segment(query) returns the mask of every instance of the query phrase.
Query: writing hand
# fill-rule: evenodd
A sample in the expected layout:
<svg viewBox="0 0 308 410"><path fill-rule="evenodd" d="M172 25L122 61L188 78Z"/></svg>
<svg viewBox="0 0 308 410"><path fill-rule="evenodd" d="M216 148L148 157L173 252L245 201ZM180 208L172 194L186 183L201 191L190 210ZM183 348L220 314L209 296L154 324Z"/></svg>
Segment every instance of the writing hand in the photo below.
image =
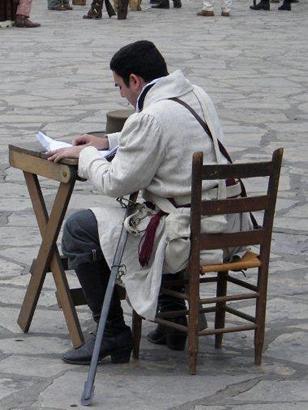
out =
<svg viewBox="0 0 308 410"><path fill-rule="evenodd" d="M84 134L74 138L72 142L73 146L78 146L88 144L86 145L92 146L100 150L108 149L109 145L108 139L105 137L100 137L89 134Z"/></svg>

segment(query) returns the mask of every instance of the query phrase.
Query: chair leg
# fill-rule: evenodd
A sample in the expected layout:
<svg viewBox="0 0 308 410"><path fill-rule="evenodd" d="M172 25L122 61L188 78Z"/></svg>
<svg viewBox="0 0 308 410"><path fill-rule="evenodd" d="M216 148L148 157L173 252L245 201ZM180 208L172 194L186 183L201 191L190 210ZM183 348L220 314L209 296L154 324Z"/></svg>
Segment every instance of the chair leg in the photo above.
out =
<svg viewBox="0 0 308 410"><path fill-rule="evenodd" d="M267 287L267 274L263 272L262 268L259 269L258 283L259 297L256 304L256 323L257 327L255 331L254 343L255 345L255 365L261 365L264 342L265 330L266 303Z"/></svg>
<svg viewBox="0 0 308 410"><path fill-rule="evenodd" d="M133 309L132 320L132 327L133 347L133 358L135 359L139 359L139 352L141 336L142 326L142 317L140 316Z"/></svg>
<svg viewBox="0 0 308 410"><path fill-rule="evenodd" d="M197 361L198 349L198 332L199 324L198 326L199 316L199 298L190 298L189 304L188 321L188 339L189 361L189 368L192 375L196 374Z"/></svg>
<svg viewBox="0 0 308 410"><path fill-rule="evenodd" d="M215 329L219 329L224 328L225 324L225 310L226 302L218 302L217 304L216 302L215 324ZM217 279L217 286L216 295L217 297L222 296L226 296L227 288L227 272L218 272ZM221 348L222 345L223 333L220 333L215 335L215 348Z"/></svg>
<svg viewBox="0 0 308 410"><path fill-rule="evenodd" d="M188 339L189 361L189 365L190 373L193 375L197 374L196 373L197 362L198 348L198 333L197 335L198 328L196 324L191 317L189 317L188 332Z"/></svg>

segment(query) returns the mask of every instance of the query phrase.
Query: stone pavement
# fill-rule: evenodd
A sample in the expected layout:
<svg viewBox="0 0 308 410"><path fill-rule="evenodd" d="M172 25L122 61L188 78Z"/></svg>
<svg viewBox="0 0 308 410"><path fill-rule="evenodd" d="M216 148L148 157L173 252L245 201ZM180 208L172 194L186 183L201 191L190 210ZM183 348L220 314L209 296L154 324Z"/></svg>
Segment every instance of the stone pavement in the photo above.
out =
<svg viewBox="0 0 308 410"><path fill-rule="evenodd" d="M29 278L28 269L38 250L40 237L21 171L9 168L7 144L33 141L36 130L41 129L52 137L71 136L77 133L104 128L106 111L127 106L113 86L108 64L111 56L120 46L138 39L149 39L155 42L166 57L170 70L181 68L192 81L204 87L215 101L224 126L225 140L235 159L252 160L268 159L275 148L283 146L285 150L277 213L274 230L264 359L261 368L253 364L252 333L226 334L223 350L215 351L212 337L201 339L198 375L190 376L187 371L185 354L149 344L144 337L152 325L144 324L140 361L114 366L107 360L98 369L94 409L176 410L287 410L308 408L307 369L308 362L307 285L308 225L307 184L308 170L308 93L308 42L308 4L303 0L292 6L292 12L277 12L277 4L272 4L272 12L252 12L245 0L236 1L230 18L221 18L217 4L215 18L196 17L201 2L184 0L183 9L151 10L146 1L141 12L130 12L127 20L108 19L105 12L102 21L85 21L80 18L89 8L76 6L72 12L54 12L46 10L46 1L33 0L32 19L43 24L41 28L31 30L15 29L0 29L0 372L0 410L59 409L81 408L79 401L88 368L66 365L61 360L61 354L71 346L63 316L56 303L52 277L47 278L29 333L24 335L15 323ZM79 183L75 189L69 212L102 201L88 185ZM83 329L93 327L87 307L78 308ZM43 183L48 204L52 202L57 185L45 179ZM76 281L73 275L69 275L70 282ZM130 310L126 309L129 322Z"/></svg>

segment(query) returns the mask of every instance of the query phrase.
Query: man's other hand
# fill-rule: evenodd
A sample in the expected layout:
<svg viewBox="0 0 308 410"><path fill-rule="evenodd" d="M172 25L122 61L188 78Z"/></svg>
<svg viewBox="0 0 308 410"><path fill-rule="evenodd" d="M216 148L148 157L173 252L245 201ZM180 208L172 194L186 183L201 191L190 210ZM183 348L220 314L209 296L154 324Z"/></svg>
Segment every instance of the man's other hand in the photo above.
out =
<svg viewBox="0 0 308 410"><path fill-rule="evenodd" d="M85 144L81 145L64 148L62 148L55 150L47 152L47 156L49 161L59 162L61 159L66 158L79 158L79 155L82 149L83 149L87 146L89 146L89 144Z"/></svg>
<svg viewBox="0 0 308 410"><path fill-rule="evenodd" d="M89 134L84 134L74 138L72 142L73 146L78 146L85 145L92 146L99 150L105 150L109 148L109 144L108 139L107 137L100 137Z"/></svg>

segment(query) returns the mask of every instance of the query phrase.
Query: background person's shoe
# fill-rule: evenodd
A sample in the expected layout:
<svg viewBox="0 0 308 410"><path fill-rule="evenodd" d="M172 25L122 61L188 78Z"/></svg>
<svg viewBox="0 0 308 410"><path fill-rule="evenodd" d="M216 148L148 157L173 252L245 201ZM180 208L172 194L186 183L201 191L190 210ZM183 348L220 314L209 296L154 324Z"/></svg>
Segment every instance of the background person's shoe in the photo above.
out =
<svg viewBox="0 0 308 410"><path fill-rule="evenodd" d="M214 16L214 11L202 10L196 14L199 16Z"/></svg>
<svg viewBox="0 0 308 410"><path fill-rule="evenodd" d="M173 0L173 4L174 8L181 8L182 6L181 0Z"/></svg>
<svg viewBox="0 0 308 410"><path fill-rule="evenodd" d="M152 5L151 7L153 8L162 9L169 9L170 7L169 0L162 0L157 3Z"/></svg>
<svg viewBox="0 0 308 410"><path fill-rule="evenodd" d="M38 23L35 23L30 20L29 17L18 15L16 15L15 24L16 27L23 28L34 28L42 26Z"/></svg>
<svg viewBox="0 0 308 410"><path fill-rule="evenodd" d="M64 4L59 4L59 5L52 7L49 8L49 10L58 11L67 11L67 9Z"/></svg>
<svg viewBox="0 0 308 410"><path fill-rule="evenodd" d="M261 0L258 4L250 6L250 9L255 10L264 10L269 11L270 9L270 1L268 0Z"/></svg>
<svg viewBox="0 0 308 410"><path fill-rule="evenodd" d="M221 16L225 17L229 17L230 16L230 12L224 11L222 11L221 14Z"/></svg>
<svg viewBox="0 0 308 410"><path fill-rule="evenodd" d="M90 8L87 14L83 16L83 19L100 19L102 18L102 14L103 2L96 1L94 0L92 3Z"/></svg>
<svg viewBox="0 0 308 410"><path fill-rule="evenodd" d="M283 4L278 8L278 10L287 11L291 11L291 7L290 0L284 0Z"/></svg>
<svg viewBox="0 0 308 410"><path fill-rule="evenodd" d="M69 5L71 4L68 3L64 4L65 9L68 10L73 10L73 8Z"/></svg>

